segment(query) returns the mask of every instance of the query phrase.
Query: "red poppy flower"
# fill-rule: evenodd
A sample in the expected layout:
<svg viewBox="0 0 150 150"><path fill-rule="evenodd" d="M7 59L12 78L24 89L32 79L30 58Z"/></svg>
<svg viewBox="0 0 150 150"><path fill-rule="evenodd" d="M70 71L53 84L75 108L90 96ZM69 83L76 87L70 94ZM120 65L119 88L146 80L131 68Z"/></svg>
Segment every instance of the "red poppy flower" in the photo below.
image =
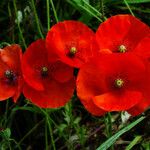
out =
<svg viewBox="0 0 150 150"><path fill-rule="evenodd" d="M103 54L93 58L87 63L83 65L80 69L77 80L77 93L79 97L87 109L92 113L96 115L101 115L107 111L117 111L128 110L134 107L138 107L138 104L145 102L145 109L150 103L150 98L149 94L150 90L149 84L149 77L150 75L146 65L140 58L136 56L131 53L126 53L122 54L118 53L114 53L112 54ZM98 112L102 114L98 114ZM98 109L96 109L99 108L99 112Z"/></svg>
<svg viewBox="0 0 150 150"><path fill-rule="evenodd" d="M12 99L16 102L20 94L23 83L22 73L21 71L21 67L22 51L19 45L15 44L13 44L13 45L5 47L4 49L0 49L0 100L4 100L9 98L12 97L14 98Z"/></svg>
<svg viewBox="0 0 150 150"><path fill-rule="evenodd" d="M53 60L53 58L58 59L71 66L78 68L80 68L83 63L87 61L89 57L93 56L98 50L95 39L95 35L93 31L84 24L80 22L76 21L63 21L65 22L60 22L53 26L49 31L46 38L46 42L47 48L50 53L49 58L51 60Z"/></svg>
<svg viewBox="0 0 150 150"><path fill-rule="evenodd" d="M48 108L53 108L62 106L66 104L69 100L73 94L73 93L75 86L75 80L73 74L73 68L59 61L51 62L48 61L48 54L47 50L45 46L45 41L40 39L34 42L28 47L23 56L22 65L22 69L24 78L26 82L24 86L23 91L24 95L35 104L39 106L39 107Z"/></svg>
<svg viewBox="0 0 150 150"><path fill-rule="evenodd" d="M129 112L132 116L136 116L144 112L150 105L150 104L147 100L143 99L140 103L137 104L133 107L128 110L128 114Z"/></svg>
<svg viewBox="0 0 150 150"><path fill-rule="evenodd" d="M150 34L150 30L149 26L148 26L136 18L130 15L118 15L111 17L100 25L96 33L96 39L99 46L100 50L107 49L108 49L113 52L137 52L142 56L147 55L147 46L149 40L149 44L150 42L150 38L148 41L148 39L144 40L144 38L148 36ZM136 48L140 46L142 49L140 50Z"/></svg>

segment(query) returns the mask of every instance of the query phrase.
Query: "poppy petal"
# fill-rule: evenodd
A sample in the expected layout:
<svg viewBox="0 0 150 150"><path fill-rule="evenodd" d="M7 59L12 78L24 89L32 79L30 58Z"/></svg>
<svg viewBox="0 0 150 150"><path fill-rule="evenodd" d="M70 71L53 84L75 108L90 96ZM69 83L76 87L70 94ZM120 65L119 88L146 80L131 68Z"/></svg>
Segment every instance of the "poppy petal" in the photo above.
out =
<svg viewBox="0 0 150 150"><path fill-rule="evenodd" d="M127 51L132 51L142 39L146 36L147 36L150 31L150 28L145 24L136 18L130 15L117 15L111 17L100 25L96 33L96 35L97 43L99 44L99 48L102 49L109 49L114 52L118 51L119 46L121 45L125 45L127 49Z"/></svg>
<svg viewBox="0 0 150 150"><path fill-rule="evenodd" d="M145 100L143 100L137 104L133 107L128 110L127 109L128 113L129 113L133 116L135 116L139 115L145 111L149 106L149 103Z"/></svg>
<svg viewBox="0 0 150 150"><path fill-rule="evenodd" d="M71 67L59 61L55 61L57 62L53 63L53 66L52 77L56 80L63 83L63 82L67 82L68 81L73 77L73 73L74 69Z"/></svg>
<svg viewBox="0 0 150 150"><path fill-rule="evenodd" d="M22 92L22 88L23 88L24 81L22 77L19 77L18 80L18 85L16 89L15 93L12 98L14 99L12 100L16 103L20 95L20 92Z"/></svg>
<svg viewBox="0 0 150 150"><path fill-rule="evenodd" d="M150 49L149 51L150 43L150 34L141 41L139 43L135 48L133 51L134 52L138 55L142 57L146 58L150 60Z"/></svg>
<svg viewBox="0 0 150 150"><path fill-rule="evenodd" d="M15 83L11 83L5 76L5 71L13 68L14 69L18 69L14 71L17 72L20 74L19 72L21 69L18 67L19 68L15 67L19 64L14 65L16 64L13 62L13 60L14 59L16 58L16 60L14 60L15 61L17 61L18 57L17 59L17 56L17 54L16 54L15 53L16 57L14 58L13 59L13 53L12 55L13 52L15 51L13 51L15 48L12 50L12 53L11 52L9 55L8 49L9 51L10 46L7 50L7 47L5 53L3 50L1 51L3 55L2 54L3 58L3 59L4 60L0 59L0 100L5 100L11 97L15 94L16 91L18 86L20 86L18 82L18 78L17 76L17 81ZM20 90L18 90L17 95L20 95ZM21 75L20 76L20 78L22 78ZM18 52L16 50L16 53ZM9 56L11 57L6 57ZM5 59L5 63L4 61Z"/></svg>
<svg viewBox="0 0 150 150"><path fill-rule="evenodd" d="M106 111L117 111L126 110L132 107L137 104L137 103L141 101L142 97L142 93L141 92L133 91L125 91L122 93L121 94L118 90L118 92L113 92L107 93L97 96L96 95L93 99L93 102L100 108Z"/></svg>
<svg viewBox="0 0 150 150"><path fill-rule="evenodd" d="M12 44L14 45L7 46L4 48L0 50L1 57L2 61L6 63L8 66L14 70L16 70L20 72L20 67L21 69L20 64L21 66L20 61L22 58L22 51L20 46L16 44Z"/></svg>
<svg viewBox="0 0 150 150"><path fill-rule="evenodd" d="M89 112L93 115L97 116L101 116L105 114L107 112L98 107L93 103L92 99L88 100L84 101L86 100L82 100L80 99L82 103L88 112Z"/></svg>
<svg viewBox="0 0 150 150"><path fill-rule="evenodd" d="M88 57L89 57L93 56L97 51L98 53L98 48L96 44L94 32L92 30L82 23L77 21L63 21L65 22L60 22L53 26L49 31L46 38L46 42L47 48L49 52L49 59L51 62L54 58L55 56L55 59L59 59L65 63L71 66L78 68L86 61L87 61ZM76 52L73 56L70 56L69 52L72 47L75 47L77 51Z"/></svg>
<svg viewBox="0 0 150 150"><path fill-rule="evenodd" d="M34 42L28 47L23 56L22 65L22 70L24 78L29 85L37 90L44 90L44 87L40 77L40 70L41 64L43 67L43 65L47 66L47 51L45 47L45 41L41 39L38 40ZM37 72L39 72L39 76L37 76Z"/></svg>
<svg viewBox="0 0 150 150"><path fill-rule="evenodd" d="M16 90L16 86L10 86L8 83L8 85L4 82L0 80L0 88L1 86L0 91L0 101L3 100L5 100L13 96Z"/></svg>
<svg viewBox="0 0 150 150"><path fill-rule="evenodd" d="M94 102L96 106L105 111L115 111L126 110L134 106L135 105L144 97L146 98L145 94L142 89L144 84L145 85L147 81L146 72L146 67L144 62L140 58L135 55L131 53L126 53L122 54L118 53L108 54L104 53L96 57L94 57L82 66L79 71L77 79L77 94L83 104L90 104L91 99L94 99ZM122 88L118 88L116 87L114 81L118 78L122 78L124 82L124 86ZM148 88L146 91L147 95L148 94L150 90Z"/></svg>
<svg viewBox="0 0 150 150"><path fill-rule="evenodd" d="M27 99L31 100L32 102L33 103L38 106L44 108L55 108L63 106L70 100L73 94L75 85L75 81L73 77L71 80L65 83L59 83L53 80L52 79L51 84L47 85L47 89L43 91L38 91L34 89L26 84L24 85L23 92Z"/></svg>

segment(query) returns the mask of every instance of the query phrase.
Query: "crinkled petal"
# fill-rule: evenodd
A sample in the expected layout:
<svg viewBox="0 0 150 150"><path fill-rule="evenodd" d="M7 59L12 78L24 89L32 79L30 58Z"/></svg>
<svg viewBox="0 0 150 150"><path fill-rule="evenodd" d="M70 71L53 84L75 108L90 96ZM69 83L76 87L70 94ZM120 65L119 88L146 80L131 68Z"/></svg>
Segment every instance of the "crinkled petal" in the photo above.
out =
<svg viewBox="0 0 150 150"><path fill-rule="evenodd" d="M44 90L44 88L43 83L41 79L40 72L41 66L48 66L47 57L47 51L45 47L45 41L41 39L39 39L31 44L26 50L23 56L22 65L22 69L23 75L25 80L29 85L37 90Z"/></svg>
<svg viewBox="0 0 150 150"><path fill-rule="evenodd" d="M144 99L145 100L143 100L128 110L127 109L128 113L129 113L133 116L136 116L141 114L142 113L149 107L150 103Z"/></svg>
<svg viewBox="0 0 150 150"><path fill-rule="evenodd" d="M142 94L141 92L133 91L125 91L121 93L118 90L117 92L113 92L107 93L100 95L96 96L93 98L93 102L100 108L106 111L117 111L126 110L134 106L139 102L140 102L142 98Z"/></svg>
<svg viewBox="0 0 150 150"><path fill-rule="evenodd" d="M6 84L4 81L0 80L0 101L3 100L5 100L13 96L15 93L17 87L12 85Z"/></svg>
<svg viewBox="0 0 150 150"><path fill-rule="evenodd" d="M85 100L87 101L83 100L80 99L82 103L88 112L89 112L93 115L97 116L101 116L105 114L107 112L98 107L94 104L92 99L87 100L89 101Z"/></svg>
<svg viewBox="0 0 150 150"><path fill-rule="evenodd" d="M99 45L100 49L109 49L114 52L118 51L119 46L121 45L125 45L127 49L127 51L131 51L134 50L134 49L142 39L150 33L150 29L149 26L148 26L136 18L130 15L117 15L111 17L101 24L100 25L96 33L96 37L98 45Z"/></svg>
<svg viewBox="0 0 150 150"><path fill-rule="evenodd" d="M73 74L74 68L73 68L69 66L64 63L61 62L61 61L57 61L53 63L52 66L52 75L53 79L57 80L59 82L63 82L61 83L69 81L72 77L73 79Z"/></svg>
<svg viewBox="0 0 150 150"><path fill-rule="evenodd" d="M83 23L76 21L63 21L65 22L60 22L53 26L49 31L46 38L46 42L47 48L49 52L49 60L52 61L53 61L54 57L56 59L58 59L71 66L78 68L85 62L87 61L89 57L93 56L97 51L98 53L98 48L95 40L95 36L93 31L85 25ZM69 52L71 48L72 47L76 47L77 51L75 55L73 56L69 56Z"/></svg>
<svg viewBox="0 0 150 150"><path fill-rule="evenodd" d="M12 44L14 45L7 46L3 49L0 50L1 57L2 61L6 63L8 66L9 67L13 70L17 70L17 72L20 72L21 68L20 66L21 66L20 62L22 58L22 50L20 46L16 44Z"/></svg>
<svg viewBox="0 0 150 150"><path fill-rule="evenodd" d="M25 84L23 89L23 93L27 99L31 100L33 104L37 105L38 106L44 108L55 108L63 106L70 100L73 95L74 90L75 86L75 81L73 77L71 80L65 83L61 83L57 82L54 80L51 81L51 84L47 85L47 89L43 91L38 91L34 89L26 84Z"/></svg>
<svg viewBox="0 0 150 150"><path fill-rule="evenodd" d="M150 33L149 35L139 42L138 44L133 51L134 52L141 57L145 58L149 60L150 60Z"/></svg>

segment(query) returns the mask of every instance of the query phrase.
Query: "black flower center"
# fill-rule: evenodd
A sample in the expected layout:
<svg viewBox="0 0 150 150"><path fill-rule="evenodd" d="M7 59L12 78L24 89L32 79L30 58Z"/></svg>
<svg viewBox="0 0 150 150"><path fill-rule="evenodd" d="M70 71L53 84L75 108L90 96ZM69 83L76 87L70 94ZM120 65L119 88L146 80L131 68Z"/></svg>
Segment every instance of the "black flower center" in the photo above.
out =
<svg viewBox="0 0 150 150"><path fill-rule="evenodd" d="M45 65L44 67L42 67L41 71L41 75L44 77L48 75L48 69Z"/></svg>
<svg viewBox="0 0 150 150"><path fill-rule="evenodd" d="M6 78L10 80L13 80L15 76L14 72L11 70L6 70L5 73L4 73Z"/></svg>
<svg viewBox="0 0 150 150"><path fill-rule="evenodd" d="M11 70L6 70L4 73L5 78L4 79L5 82L10 85L15 85L17 81L17 75Z"/></svg>

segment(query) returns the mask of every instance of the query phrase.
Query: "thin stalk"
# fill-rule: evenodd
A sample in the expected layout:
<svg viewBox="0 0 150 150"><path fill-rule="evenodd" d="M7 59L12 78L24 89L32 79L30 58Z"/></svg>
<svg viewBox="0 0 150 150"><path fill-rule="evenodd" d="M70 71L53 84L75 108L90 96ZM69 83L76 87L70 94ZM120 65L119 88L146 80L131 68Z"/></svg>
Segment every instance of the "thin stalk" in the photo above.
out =
<svg viewBox="0 0 150 150"><path fill-rule="evenodd" d="M59 22L56 10L54 5L53 0L50 0L51 5L53 10L54 16L57 23Z"/></svg>
<svg viewBox="0 0 150 150"><path fill-rule="evenodd" d="M9 150L12 150L10 142L8 141Z"/></svg>
<svg viewBox="0 0 150 150"><path fill-rule="evenodd" d="M20 24L18 20L17 8L16 4L16 0L13 0L13 3L16 17L18 29L19 29L19 33L22 40L23 44L26 50L27 46L25 40L23 36L23 34L21 29Z"/></svg>
<svg viewBox="0 0 150 150"><path fill-rule="evenodd" d="M132 16L135 16L133 12L128 3L126 0L124 0L124 2L130 12Z"/></svg>
<svg viewBox="0 0 150 150"><path fill-rule="evenodd" d="M7 119L9 106L9 99L7 99L6 104L5 116L4 114L5 118L5 126L8 126L6 125L7 123Z"/></svg>
<svg viewBox="0 0 150 150"><path fill-rule="evenodd" d="M108 125L109 133L109 137L113 136L112 135L112 123L111 114L112 113L108 112Z"/></svg>
<svg viewBox="0 0 150 150"><path fill-rule="evenodd" d="M50 28L50 13L49 0L46 0L47 12L47 30L51 29Z"/></svg>
<svg viewBox="0 0 150 150"><path fill-rule="evenodd" d="M0 45L0 49L1 48L5 46L10 46L10 44L6 42L2 42Z"/></svg>
<svg viewBox="0 0 150 150"><path fill-rule="evenodd" d="M48 136L47 131L48 133L47 128L47 119L45 122L45 146L46 148L44 149L48 150Z"/></svg>
<svg viewBox="0 0 150 150"><path fill-rule="evenodd" d="M56 150L55 144L53 136L52 132L53 134L52 130L51 123L51 119L52 120L47 112L47 110L45 111L41 108L39 108L44 115L45 115L46 121L47 122L50 134L52 146L53 146L53 150Z"/></svg>
<svg viewBox="0 0 150 150"><path fill-rule="evenodd" d="M106 116L104 116L105 129L105 131L108 138L109 136L109 132L108 125L108 121Z"/></svg>
<svg viewBox="0 0 150 150"><path fill-rule="evenodd" d="M56 150L55 144L53 136L53 131L52 130L51 123L48 117L46 116L47 121L50 134L52 146L53 146L53 150Z"/></svg>
<svg viewBox="0 0 150 150"><path fill-rule="evenodd" d="M11 12L10 2L8 2L8 14L9 14L10 22L12 22L12 13ZM12 43L15 43L15 40L14 40L14 27L12 31ZM10 24L11 24L11 23ZM10 25L11 26L11 25Z"/></svg>
<svg viewBox="0 0 150 150"><path fill-rule="evenodd" d="M86 4L90 9L93 10L94 12L97 13L100 17L103 18L104 20L107 20L107 18L104 16L104 14L101 13L98 10L91 6L87 1L83 0L84 4ZM91 14L94 14L91 12ZM101 22L103 22L102 19ZM93 15L93 16L95 16ZM101 1L102 1L102 0ZM102 2L103 3L103 2ZM103 4L102 5L103 5ZM100 18L99 18L100 19Z"/></svg>
<svg viewBox="0 0 150 150"><path fill-rule="evenodd" d="M31 0L31 2L33 9L34 13L37 26L37 29L42 39L44 39L44 37L40 27L40 23L39 20L36 9L35 5L34 0Z"/></svg>
<svg viewBox="0 0 150 150"><path fill-rule="evenodd" d="M9 139L9 141L11 141L15 143L17 145L18 145L18 149L21 150L21 148L15 140L13 139Z"/></svg>
<svg viewBox="0 0 150 150"><path fill-rule="evenodd" d="M104 117L106 129L107 138L110 138L112 135L112 121L111 114L112 113L108 112L107 117ZM114 146L112 144L111 149L112 150L114 150Z"/></svg>
<svg viewBox="0 0 150 150"><path fill-rule="evenodd" d="M103 22L103 20L101 19L96 15L83 6L81 5L79 5L79 6L90 14L96 18L98 19L96 20L100 20L98 21Z"/></svg>
<svg viewBox="0 0 150 150"><path fill-rule="evenodd" d="M112 119L111 114L112 113L108 112L108 119L109 131L109 139L112 135ZM112 145L111 148L111 150L114 150L114 145Z"/></svg>
<svg viewBox="0 0 150 150"><path fill-rule="evenodd" d="M28 132L27 131L27 135L26 133L25 136L18 142L17 147L26 139L29 135L37 129L37 127L43 123L44 119L42 120L38 123Z"/></svg>
<svg viewBox="0 0 150 150"><path fill-rule="evenodd" d="M104 4L103 0L100 0L101 12L103 20L106 20L104 10Z"/></svg>

